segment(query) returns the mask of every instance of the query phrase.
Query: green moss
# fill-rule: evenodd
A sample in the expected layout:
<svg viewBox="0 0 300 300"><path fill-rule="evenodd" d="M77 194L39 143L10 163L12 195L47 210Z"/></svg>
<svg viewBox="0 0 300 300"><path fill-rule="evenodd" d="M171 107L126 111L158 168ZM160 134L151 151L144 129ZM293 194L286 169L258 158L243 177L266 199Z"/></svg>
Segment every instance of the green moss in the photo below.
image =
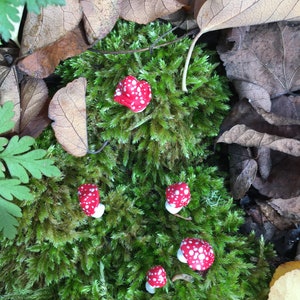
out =
<svg viewBox="0 0 300 300"><path fill-rule="evenodd" d="M170 46L154 50L152 54L148 52L118 55L87 52L66 62L58 70L66 82L79 76L85 76L88 81L88 127L90 147L95 149L108 140L108 144L101 153L80 158L73 157L66 153L56 143L51 130L46 131L38 142L40 147L49 148L64 177L59 181L50 178L43 181L31 180L31 187L36 199L23 205L23 216L16 241L4 241L0 247L0 278L4 278L3 299L105 299L110 300L173 299L257 299L265 295L270 274L266 259L271 253L270 248L258 243L251 237L247 238L240 235L238 230L243 221L242 212L236 208L224 186L223 180L216 168L207 165L204 161L211 152L209 148L226 111L227 90L223 80L213 73L216 65L210 62L210 54L197 46L189 71L190 94L180 92L180 78L184 57L189 46L189 40L183 40ZM119 22L115 30L95 47L99 49L114 50L147 47L170 27L154 22L146 26L138 26L131 23ZM112 98L117 81L129 74L151 82L154 98L145 111L136 114L114 102ZM216 259L206 276L201 276L177 260L176 253L182 239L187 237L198 237L207 240L214 248ZM166 185L181 181L188 182L193 199L181 213L184 217L191 216L193 221L183 220L168 213L164 207ZM102 202L106 207L103 217L97 220L84 215L78 203L77 187L85 181L99 185ZM145 275L148 269L157 264L163 265L168 275L168 284L151 295L145 291ZM174 275L183 273L192 275L194 282L171 281ZM171 33L168 39L175 38Z"/></svg>

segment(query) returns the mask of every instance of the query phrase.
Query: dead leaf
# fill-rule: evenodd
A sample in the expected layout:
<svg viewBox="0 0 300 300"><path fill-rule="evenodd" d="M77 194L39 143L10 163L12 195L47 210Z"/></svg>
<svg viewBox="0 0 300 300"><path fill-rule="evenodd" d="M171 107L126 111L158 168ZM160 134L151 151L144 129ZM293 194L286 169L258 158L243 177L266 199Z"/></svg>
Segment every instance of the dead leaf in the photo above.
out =
<svg viewBox="0 0 300 300"><path fill-rule="evenodd" d="M52 127L55 133L57 140L67 152L75 156L80 157L86 155L88 148L87 134L86 115L85 93L86 93L86 78L77 78L66 86L55 93L49 105L49 118L53 120Z"/></svg>
<svg viewBox="0 0 300 300"><path fill-rule="evenodd" d="M38 50L32 54L24 58L18 62L18 67L23 71L29 75L36 78L45 78L52 74L60 61L65 59L79 54L88 49L90 45L86 41L84 35L78 27L71 31L70 31L60 39L53 43L43 48Z"/></svg>
<svg viewBox="0 0 300 300"><path fill-rule="evenodd" d="M271 171L272 166L271 157L271 152L270 148L264 147L259 147L257 150L257 161L259 172L260 175L262 179L267 179Z"/></svg>
<svg viewBox="0 0 300 300"><path fill-rule="evenodd" d="M255 160L251 158L251 154L250 154L248 149L245 148L238 145L230 145L228 150L230 158L230 181L232 197L235 199L241 199L247 192L256 176L257 170L257 164Z"/></svg>
<svg viewBox="0 0 300 300"><path fill-rule="evenodd" d="M252 25L275 22L285 20L293 21L300 20L300 2L297 0L289 0L285 1L279 0L274 0L270 2L269 0L249 0L245 1L235 0L207 0L201 7L198 13L196 11L197 21L202 33L211 31L221 29Z"/></svg>
<svg viewBox="0 0 300 300"><path fill-rule="evenodd" d="M184 6L183 1L171 0L142 0L144 1L136 0L122 0L120 6L120 17L126 20L135 22L141 24L146 24L156 19L170 14L178 10Z"/></svg>
<svg viewBox="0 0 300 300"><path fill-rule="evenodd" d="M2 105L6 102L11 100L14 104L14 116L12 120L16 123L15 124L13 131L17 132L19 127L20 113L20 95L18 77L17 72L15 66L10 67L4 66L0 66L0 105Z"/></svg>
<svg viewBox="0 0 300 300"><path fill-rule="evenodd" d="M49 125L50 121L48 117L48 112L47 108L48 100L48 90L46 85L44 81L40 79L29 78L22 80L21 87L21 110L19 134L21 136L28 135L33 137L37 137L43 130L45 128Z"/></svg>
<svg viewBox="0 0 300 300"><path fill-rule="evenodd" d="M300 222L300 196L298 197L291 198L289 199L285 199L279 198L268 201L268 205L269 205L274 209L283 217L297 224Z"/></svg>
<svg viewBox="0 0 300 300"><path fill-rule="evenodd" d="M299 174L300 166L300 158L280 153L281 152L272 151L271 154L272 168L270 173L267 179L265 180L257 176L252 184L258 191L262 195L272 198L282 198L287 199L300 196L300 178Z"/></svg>
<svg viewBox="0 0 300 300"><path fill-rule="evenodd" d="M119 17L119 0L80 0L80 4L82 8L83 12L83 22L88 41L91 44L98 40L103 38L111 31Z"/></svg>
<svg viewBox="0 0 300 300"><path fill-rule="evenodd" d="M260 132L254 131L256 130L251 129L244 125L234 125L230 130L226 131L219 137L217 141L218 143L223 142L228 144L235 143L247 147L259 147L264 146L274 150L280 151L288 154L296 156L300 156L300 142L299 140L272 135L266 133Z"/></svg>
<svg viewBox="0 0 300 300"><path fill-rule="evenodd" d="M82 11L78 0L66 0L64 6L58 6L50 5L40 9L41 11L39 15L29 12L27 15L23 31L20 52L20 56L26 55L30 54L51 44L62 38L69 32L74 30L78 25L82 17Z"/></svg>
<svg viewBox="0 0 300 300"><path fill-rule="evenodd" d="M240 99L245 98L250 99L252 105L263 109L268 113L271 109L271 99L300 89L300 58L298 49L300 48L300 23L295 23L280 22L276 23L256 26L251 26L246 33L237 28L232 29L227 38L229 44L235 43L233 49L227 50L225 45L219 45L218 50L221 58L224 62L227 75L234 83ZM299 4L299 16L300 14L300 1Z"/></svg>
<svg viewBox="0 0 300 300"><path fill-rule="evenodd" d="M289 220L284 218L277 213L277 211L272 208L266 201L262 201L256 200L256 202L259 207L259 208L268 221L280 230L287 230L293 228L295 226L293 222Z"/></svg>
<svg viewBox="0 0 300 300"><path fill-rule="evenodd" d="M188 282L192 282L191 283L195 280L194 279L191 275L185 274L178 274L174 276L173 275L172 282L174 282L178 280L183 280Z"/></svg>

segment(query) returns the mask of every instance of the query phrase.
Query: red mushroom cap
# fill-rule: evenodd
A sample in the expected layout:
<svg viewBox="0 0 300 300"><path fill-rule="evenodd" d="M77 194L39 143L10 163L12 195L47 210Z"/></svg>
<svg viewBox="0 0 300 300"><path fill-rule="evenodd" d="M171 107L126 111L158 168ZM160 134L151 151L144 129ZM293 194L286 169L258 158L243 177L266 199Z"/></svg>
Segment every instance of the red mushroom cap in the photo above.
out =
<svg viewBox="0 0 300 300"><path fill-rule="evenodd" d="M136 113L144 110L150 102L152 96L151 92L151 88L148 82L143 80L139 81L133 76L128 76L118 83L114 95L114 101L118 102L118 103L127 107Z"/></svg>
<svg viewBox="0 0 300 300"><path fill-rule="evenodd" d="M207 242L197 238L186 238L181 242L180 249L190 268L194 270L203 271L208 269L213 264L214 260L214 253L212 248L210 244Z"/></svg>
<svg viewBox="0 0 300 300"><path fill-rule="evenodd" d="M99 193L97 185L93 184L82 184L78 189L78 198L79 196L80 205L86 215L91 216L93 216L96 212L97 216L95 217L99 217L99 212L97 213L101 204L99 204L100 200Z"/></svg>
<svg viewBox="0 0 300 300"><path fill-rule="evenodd" d="M183 182L179 182L171 185L167 187L166 192L166 199L168 204L176 208L178 208L186 206L190 201L191 197L190 190L187 184Z"/></svg>
<svg viewBox="0 0 300 300"><path fill-rule="evenodd" d="M158 265L153 267L148 271L146 276L147 282L151 287L155 288L159 288L163 287L166 283L167 281L166 272L164 268L162 266Z"/></svg>

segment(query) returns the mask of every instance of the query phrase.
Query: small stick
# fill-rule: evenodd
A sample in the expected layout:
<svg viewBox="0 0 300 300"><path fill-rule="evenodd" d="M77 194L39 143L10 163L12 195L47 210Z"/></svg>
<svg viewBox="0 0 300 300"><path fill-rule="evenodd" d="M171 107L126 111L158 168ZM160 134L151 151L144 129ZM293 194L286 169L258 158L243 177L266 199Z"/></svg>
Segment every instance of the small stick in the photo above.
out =
<svg viewBox="0 0 300 300"><path fill-rule="evenodd" d="M192 217L184 217L178 214L174 214L174 216L175 216L188 221L192 221Z"/></svg>
<svg viewBox="0 0 300 300"><path fill-rule="evenodd" d="M103 145L102 144L101 148L95 151L88 150L87 153L92 154L97 154L103 151L103 150L109 143L109 141L105 141Z"/></svg>

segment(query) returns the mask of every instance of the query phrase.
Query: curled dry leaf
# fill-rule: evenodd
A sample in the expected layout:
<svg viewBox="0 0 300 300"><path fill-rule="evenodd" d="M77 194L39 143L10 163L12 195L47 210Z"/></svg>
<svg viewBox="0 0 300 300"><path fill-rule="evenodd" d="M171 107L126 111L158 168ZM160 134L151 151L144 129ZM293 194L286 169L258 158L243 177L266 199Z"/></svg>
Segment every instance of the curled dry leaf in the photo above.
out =
<svg viewBox="0 0 300 300"><path fill-rule="evenodd" d="M32 54L24 58L18 62L18 67L23 71L29 75L36 78L43 78L47 77L54 72L55 69L61 60L77 55L88 49L89 45L86 40L82 32L79 27L78 27L73 30L67 33L60 39L55 42L36 51Z"/></svg>
<svg viewBox="0 0 300 300"><path fill-rule="evenodd" d="M232 197L235 199L241 199L246 193L250 187L256 176L257 170L257 162L251 158L251 154L249 150L245 148L238 145L229 145L230 165L230 181Z"/></svg>
<svg viewBox="0 0 300 300"><path fill-rule="evenodd" d="M48 111L47 107L48 101L48 89L45 82L41 79L27 78L22 81L21 86L21 110L19 134L21 136L28 135L34 137L39 136L43 130L45 128L49 125L50 121L48 117Z"/></svg>
<svg viewBox="0 0 300 300"><path fill-rule="evenodd" d="M135 22L141 24L146 24L156 19L170 14L178 10L184 6L183 1L171 0L142 0L144 1L136 0L122 0L120 6L120 17L126 20Z"/></svg>
<svg viewBox="0 0 300 300"><path fill-rule="evenodd" d="M20 56L26 55L55 42L63 37L66 33L75 29L78 25L82 17L82 12L78 0L66 0L64 6L55 6L51 5L41 9L41 13L38 15L34 13L28 13L23 30L20 52Z"/></svg>
<svg viewBox="0 0 300 300"><path fill-rule="evenodd" d="M247 127L248 126L242 125L237 125L233 126L230 130L226 131L219 137L217 141L218 143L222 142L230 144L235 143L247 147L259 147L264 146L274 150L280 151L288 154L296 156L300 156L300 141L295 139L287 138L282 137L256 131Z"/></svg>
<svg viewBox="0 0 300 300"><path fill-rule="evenodd" d="M183 281L191 282L191 284L194 280L194 279L191 275L185 274L179 274L175 275L172 279L172 282L174 282L178 280L185 280Z"/></svg>
<svg viewBox="0 0 300 300"><path fill-rule="evenodd" d="M92 44L96 41L103 38L111 31L119 17L119 0L80 0L80 4L82 8L83 14L83 21L84 27L89 44Z"/></svg>
<svg viewBox="0 0 300 300"><path fill-rule="evenodd" d="M225 65L227 75L234 83L240 99L247 98L251 100L251 104L268 112L271 110L271 99L290 92L296 91L300 89L300 58L299 54L300 42L299 34L300 30L300 23L279 22L275 23L256 26L251 26L246 33L244 29L238 28L232 29L226 38L231 48L233 41L235 47L228 49L227 43L218 45L218 51ZM300 16L300 7L298 13Z"/></svg>
<svg viewBox="0 0 300 300"><path fill-rule="evenodd" d="M300 196L288 199L277 198L279 199L273 199L267 202L271 207L279 213L282 217L291 221L295 223L295 224L299 224L300 222Z"/></svg>
<svg viewBox="0 0 300 300"><path fill-rule="evenodd" d="M259 172L260 175L262 179L267 179L270 173L272 165L271 158L271 152L270 148L264 147L259 147L257 150L257 161Z"/></svg>
<svg viewBox="0 0 300 300"><path fill-rule="evenodd" d="M52 127L55 133L57 140L67 152L75 156L80 157L86 155L88 148L87 134L86 115L85 93L86 93L86 78L77 78L66 86L55 93L49 105L49 118L53 120Z"/></svg>

